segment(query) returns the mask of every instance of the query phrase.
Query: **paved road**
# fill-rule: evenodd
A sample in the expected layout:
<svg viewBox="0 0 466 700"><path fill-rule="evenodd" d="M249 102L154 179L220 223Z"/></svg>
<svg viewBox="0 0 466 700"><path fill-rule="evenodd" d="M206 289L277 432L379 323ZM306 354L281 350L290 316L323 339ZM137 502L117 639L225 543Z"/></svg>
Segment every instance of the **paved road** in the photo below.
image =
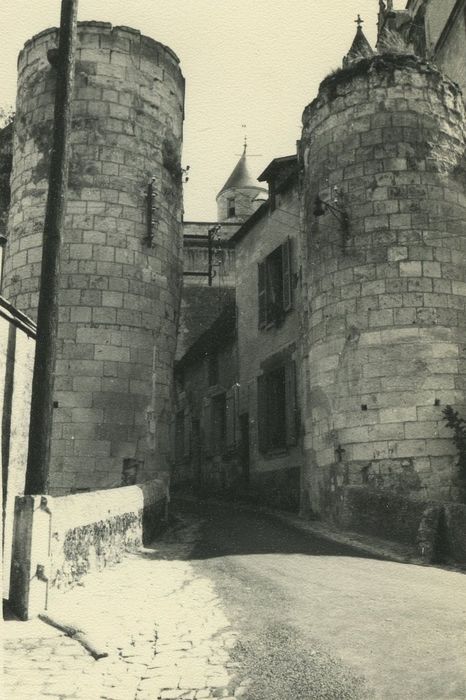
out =
<svg viewBox="0 0 466 700"><path fill-rule="evenodd" d="M228 617L241 638L233 654L252 681L246 700L302 700L362 698L438 700L445 698L466 698L466 577L460 573L435 568L401 564L366 557L349 548L318 539L261 515L223 507L202 505L194 515L192 504L187 519L202 520L197 539L189 562L199 574L212 580Z"/></svg>
<svg viewBox="0 0 466 700"><path fill-rule="evenodd" d="M119 565L88 576L71 592L50 595L50 614L85 633L87 639L109 654L97 662L78 641L36 619L23 624L14 620L4 623L5 671L0 696L14 700L199 700L206 698L232 700L359 700L363 698L438 700L442 698L466 698L465 632L466 576L454 572L365 558L354 549L326 542L262 515L202 504L193 512L186 509L175 514L174 526L147 548L126 557Z"/></svg>

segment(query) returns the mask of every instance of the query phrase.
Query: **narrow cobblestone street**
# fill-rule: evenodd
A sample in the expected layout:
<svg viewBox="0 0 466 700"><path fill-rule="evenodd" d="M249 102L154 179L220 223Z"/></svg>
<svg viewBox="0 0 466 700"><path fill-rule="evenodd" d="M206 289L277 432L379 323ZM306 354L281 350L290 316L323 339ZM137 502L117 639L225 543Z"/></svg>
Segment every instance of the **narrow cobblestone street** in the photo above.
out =
<svg viewBox="0 0 466 700"><path fill-rule="evenodd" d="M147 700L183 698L190 700L205 698L241 696L245 689L240 680L235 680L236 664L230 660L229 651L236 643L237 637L224 614L211 582L197 573L187 559L198 529L196 523L184 528L182 542L175 531L168 533L156 547L128 557L118 566L86 579L85 585L63 595L58 595L51 607L54 617L85 631L95 645L108 651L108 656L97 661L77 642L38 619L25 623L10 621L5 624L5 697L20 700L24 698L60 698L122 700Z"/></svg>
<svg viewBox="0 0 466 700"><path fill-rule="evenodd" d="M85 579L85 584L64 595L54 596L49 615L85 632L94 647L109 654L97 662L81 644L41 621L6 621L4 697L14 700L45 698L85 700L194 700L219 697L252 700L323 700L411 698L433 700L466 698L466 672L464 668L466 588L464 574L430 567L414 566L370 558L358 550L297 531L267 516L227 506L201 504L175 513L171 528L150 547L126 558L120 565Z"/></svg>

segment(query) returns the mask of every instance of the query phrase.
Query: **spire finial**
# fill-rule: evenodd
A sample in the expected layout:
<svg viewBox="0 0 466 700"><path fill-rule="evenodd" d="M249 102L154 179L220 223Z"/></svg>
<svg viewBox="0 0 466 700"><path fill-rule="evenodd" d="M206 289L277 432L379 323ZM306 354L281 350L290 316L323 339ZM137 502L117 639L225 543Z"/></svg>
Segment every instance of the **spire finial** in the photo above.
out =
<svg viewBox="0 0 466 700"><path fill-rule="evenodd" d="M361 17L359 13L355 22L358 26L358 28L361 28L364 21Z"/></svg>
<svg viewBox="0 0 466 700"><path fill-rule="evenodd" d="M245 130L244 135L243 155L247 154L246 153L247 147L247 132L246 130L247 126L246 124L242 124L241 127Z"/></svg>

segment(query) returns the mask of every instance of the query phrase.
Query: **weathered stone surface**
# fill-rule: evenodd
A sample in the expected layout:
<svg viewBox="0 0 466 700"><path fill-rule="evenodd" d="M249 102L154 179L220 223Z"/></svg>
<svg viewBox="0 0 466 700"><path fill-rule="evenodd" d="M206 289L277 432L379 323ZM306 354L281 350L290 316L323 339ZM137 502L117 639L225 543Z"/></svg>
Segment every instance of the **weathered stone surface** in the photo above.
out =
<svg viewBox="0 0 466 700"><path fill-rule="evenodd" d="M10 124L0 129L0 235L6 235L8 212L10 201L10 179L13 151L13 124Z"/></svg>
<svg viewBox="0 0 466 700"><path fill-rule="evenodd" d="M84 22L79 23L69 188L61 266L59 342L56 373L57 381L50 481L54 495L82 489L117 486L121 483L124 460L136 460L138 482L168 468L169 450L168 428L172 393L172 376L181 285L182 232L181 227L182 194L180 155L182 136L184 80L173 51L129 28ZM5 295L34 318L37 307L43 223L47 189L55 75L47 60L47 50L56 46L57 30L50 29L28 41L20 55L7 256L5 264ZM148 242L147 185L153 176L156 193L152 244ZM128 382L124 389L103 386L106 377ZM118 431L106 431L118 423Z"/></svg>
<svg viewBox="0 0 466 700"><path fill-rule="evenodd" d="M381 488L424 499L451 498L454 494L455 452L450 433L442 423L442 406L450 403L466 414L464 391L466 324L464 291L466 239L465 159L466 129L464 107L459 89L435 69L412 56L381 56L363 60L323 81L317 98L304 111L301 156L304 167L304 186L302 251L304 295L310 303L302 312L302 349L307 377L304 415L306 460L304 484L313 511L330 514L337 508L342 486L375 483ZM332 215L314 216L316 195L349 213L348 230Z"/></svg>

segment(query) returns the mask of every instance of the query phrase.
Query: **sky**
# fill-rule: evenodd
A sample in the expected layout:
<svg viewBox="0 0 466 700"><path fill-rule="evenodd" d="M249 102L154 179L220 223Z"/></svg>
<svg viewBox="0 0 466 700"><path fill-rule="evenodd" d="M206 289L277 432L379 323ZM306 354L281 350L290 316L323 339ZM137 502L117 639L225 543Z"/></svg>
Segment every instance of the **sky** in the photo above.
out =
<svg viewBox="0 0 466 700"><path fill-rule="evenodd" d="M186 111L184 129L183 166L190 165L189 180L184 189L185 220L216 220L215 198L240 156L246 132L251 169L258 176L273 158L295 153L303 109L316 95L320 81L331 71L339 67L354 38L357 13L364 19L364 31L371 44L375 43L378 0L79 0L79 20L99 20L132 27L172 48L178 55L186 82ZM17 54L27 39L45 28L59 25L60 0L0 0L0 17L3 37L0 52L0 74L2 78L0 106L6 107L15 103ZM397 2L394 7L403 7L405 2Z"/></svg>

